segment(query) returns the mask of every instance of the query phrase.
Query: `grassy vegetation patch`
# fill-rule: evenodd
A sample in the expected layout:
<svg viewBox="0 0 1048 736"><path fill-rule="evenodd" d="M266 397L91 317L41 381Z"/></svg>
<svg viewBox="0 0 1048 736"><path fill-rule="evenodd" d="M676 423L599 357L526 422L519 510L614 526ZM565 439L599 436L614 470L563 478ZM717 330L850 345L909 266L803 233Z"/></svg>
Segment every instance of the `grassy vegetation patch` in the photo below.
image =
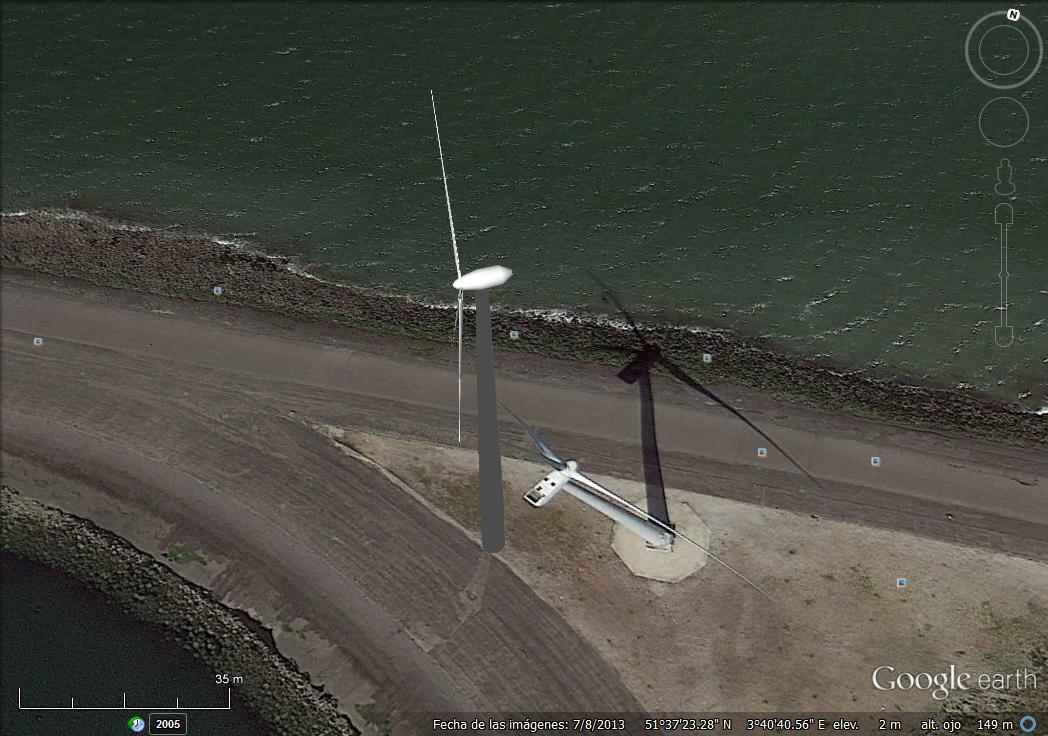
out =
<svg viewBox="0 0 1048 736"><path fill-rule="evenodd" d="M379 736L389 736L391 732L389 724L387 721L376 720L374 713L373 704L367 703L365 704L360 704L356 706L356 711L372 731Z"/></svg>
<svg viewBox="0 0 1048 736"><path fill-rule="evenodd" d="M472 530L479 530L480 523L478 493L479 477L476 472L459 472L442 468L438 470L433 466L419 463L409 465L405 472L409 484L445 512L465 527Z"/></svg>
<svg viewBox="0 0 1048 736"><path fill-rule="evenodd" d="M197 550L180 545L173 545L163 553L165 558L177 564L186 564L195 562L205 566L208 564L208 560L202 553Z"/></svg>

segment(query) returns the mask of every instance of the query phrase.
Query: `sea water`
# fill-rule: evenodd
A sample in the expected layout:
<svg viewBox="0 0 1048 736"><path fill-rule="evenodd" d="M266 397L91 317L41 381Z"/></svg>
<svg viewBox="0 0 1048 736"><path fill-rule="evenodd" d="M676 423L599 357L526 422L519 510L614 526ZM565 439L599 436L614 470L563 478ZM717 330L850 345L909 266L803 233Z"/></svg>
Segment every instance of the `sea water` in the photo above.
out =
<svg viewBox="0 0 1048 736"><path fill-rule="evenodd" d="M126 722L135 714L145 719L153 711L185 712L190 734L231 734L256 736L274 732L246 710L234 694L228 711L228 685L216 684L214 673L164 637L159 629L131 617L94 590L44 565L0 552L0 696L3 700L0 736L49 736L56 733L99 734L131 733ZM18 705L49 708L119 708L126 703L130 710L20 710ZM220 706L221 710L180 710Z"/></svg>
<svg viewBox="0 0 1048 736"><path fill-rule="evenodd" d="M4 3L2 67L2 202L4 211L58 207L108 214L124 220L203 230L297 257L314 275L394 290L427 301L451 301L454 273L429 92L436 98L464 270L503 262L515 276L493 296L501 304L538 309L601 310L594 274L618 288L629 305L646 316L735 329L800 353L826 355L849 367L875 366L948 385L976 387L1036 408L1048 404L1048 258L1045 200L1048 184L1048 108L1043 70L1023 87L1004 93L977 82L964 60L965 36L995 4L666 3L168 3ZM1025 107L1030 122L1023 141L1005 150L990 145L980 132L979 110L1006 93ZM1002 200L1011 203L1009 309L1015 343L998 347L1000 244L993 208ZM999 34L982 43L987 63L1006 68L1022 63L1023 49ZM1016 192L1004 199L993 191L1002 157L1010 158ZM1016 115L993 119L999 136L1023 133ZM1048 20L1048 5L1018 5L1042 30Z"/></svg>

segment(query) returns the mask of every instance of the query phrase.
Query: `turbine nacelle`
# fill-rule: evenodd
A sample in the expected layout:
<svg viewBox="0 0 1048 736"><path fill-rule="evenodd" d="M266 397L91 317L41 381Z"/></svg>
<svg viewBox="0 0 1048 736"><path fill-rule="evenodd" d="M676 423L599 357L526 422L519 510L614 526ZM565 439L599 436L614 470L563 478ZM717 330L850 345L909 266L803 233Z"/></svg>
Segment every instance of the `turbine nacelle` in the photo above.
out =
<svg viewBox="0 0 1048 736"><path fill-rule="evenodd" d="M549 503L553 497L568 485L572 478L572 473L577 472L577 462L570 460L565 463L563 468L555 469L545 476L524 495L524 500L535 507L541 507Z"/></svg>
<svg viewBox="0 0 1048 736"><path fill-rule="evenodd" d="M504 284L513 274L512 270L502 266L498 265L474 270L461 276L453 282L452 287L458 290L477 291L493 288Z"/></svg>

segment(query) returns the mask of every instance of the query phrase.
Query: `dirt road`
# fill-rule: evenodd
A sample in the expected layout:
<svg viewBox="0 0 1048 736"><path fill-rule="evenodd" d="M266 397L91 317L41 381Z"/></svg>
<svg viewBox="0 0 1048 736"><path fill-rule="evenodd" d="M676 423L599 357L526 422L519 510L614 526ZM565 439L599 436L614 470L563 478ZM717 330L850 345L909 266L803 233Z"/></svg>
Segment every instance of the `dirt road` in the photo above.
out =
<svg viewBox="0 0 1048 736"><path fill-rule="evenodd" d="M2 441L4 482L32 496L104 522L114 507L130 519L132 528L113 530L133 538L155 519L174 526L169 536L229 561L215 592L220 597L270 600L284 622L299 618L337 647L349 670L344 687L359 690L361 676L374 686L378 712L394 719L431 710L533 709L628 708L636 704L616 672L552 609L502 563L486 554L458 528L438 518L373 469L354 461L272 402L293 393L294 360L270 363L271 376L262 378L266 357L222 349L222 332L187 336L161 317L129 314L125 333L116 314L83 309L84 305L4 288ZM186 361L196 347L261 371L252 375ZM144 328L145 351L119 339ZM44 334L44 346L35 347L30 336ZM353 396L345 392L335 400L353 404ZM328 687L338 695L340 683L328 680Z"/></svg>
<svg viewBox="0 0 1048 736"><path fill-rule="evenodd" d="M325 673L335 695L373 690L379 710L396 718L430 709L627 710L637 704L619 676L581 636L500 561L490 558L460 528L437 517L375 470L354 461L304 424L311 420L448 443L454 441L454 348L363 336L240 310L88 288L61 292L6 279L2 291L3 481L34 497L89 517L135 541L136 518L168 525L164 538L183 540L222 557L227 568L212 584L220 598L262 602L286 621L300 617L337 649L347 671ZM760 438L734 418L667 379L654 381L665 482L678 488L993 548L1034 559L1048 560L1048 460L1043 452L951 438L783 405L756 394L726 389L725 393L820 479L818 488L779 457L756 458ZM513 354L496 356L500 398L539 427L556 448L595 472L640 477L636 389L616 381L613 370ZM505 438L523 444L522 435L506 419Z"/></svg>

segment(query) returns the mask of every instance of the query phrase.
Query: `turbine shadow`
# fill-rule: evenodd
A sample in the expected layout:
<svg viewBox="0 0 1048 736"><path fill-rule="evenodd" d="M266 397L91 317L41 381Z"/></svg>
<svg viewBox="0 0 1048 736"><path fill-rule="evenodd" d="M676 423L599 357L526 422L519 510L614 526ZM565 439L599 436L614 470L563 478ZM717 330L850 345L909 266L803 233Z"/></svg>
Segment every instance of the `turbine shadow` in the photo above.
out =
<svg viewBox="0 0 1048 736"><path fill-rule="evenodd" d="M641 432L642 460L648 513L663 523L671 526L668 510L657 440L653 393L651 377L651 368L659 359L658 349L645 345L643 349L634 353L634 359L618 373L618 377L628 384L637 384L639 388L641 415Z"/></svg>
<svg viewBox="0 0 1048 736"><path fill-rule="evenodd" d="M655 443L653 405L651 397L650 370L653 365L660 365L671 375L686 386L708 398L738 418L772 446L819 489L825 491L820 482L783 447L767 433L746 416L665 356L658 345L649 343L633 318L615 292L591 273L590 276L603 289L602 298L606 303L610 302L625 320L641 346L634 354L638 357L618 375L629 383L639 379L627 380L622 374L634 375L629 370L641 370L647 385L647 393L650 404L650 427L653 462L657 467L658 481L665 506L665 492L662 482L661 468L658 464L658 451ZM646 484L648 479L648 470L647 466L649 449L644 445ZM642 418L644 415L644 388L642 384Z"/></svg>

